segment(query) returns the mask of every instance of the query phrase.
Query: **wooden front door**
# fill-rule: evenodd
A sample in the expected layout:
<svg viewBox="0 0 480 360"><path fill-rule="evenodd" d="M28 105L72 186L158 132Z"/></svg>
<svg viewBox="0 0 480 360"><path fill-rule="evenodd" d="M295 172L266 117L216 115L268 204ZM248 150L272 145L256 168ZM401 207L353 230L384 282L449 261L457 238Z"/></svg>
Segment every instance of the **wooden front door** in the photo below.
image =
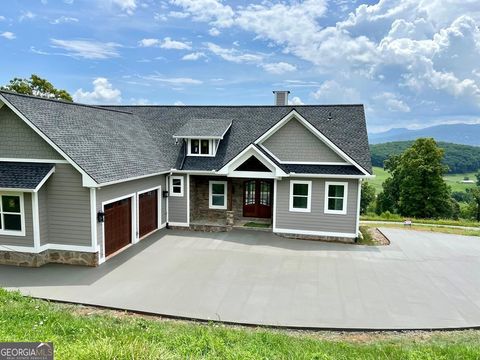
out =
<svg viewBox="0 0 480 360"><path fill-rule="evenodd" d="M257 180L249 180L244 182L244 188L243 217L271 218L272 214L273 185L272 181L256 179Z"/></svg>
<svg viewBox="0 0 480 360"><path fill-rule="evenodd" d="M104 210L105 216L104 220L105 240L105 256L109 256L119 250L131 243L132 235L132 221L131 198L129 198L105 205Z"/></svg>
<svg viewBox="0 0 480 360"><path fill-rule="evenodd" d="M158 190L152 190L139 195L139 236L142 237L150 233L158 228Z"/></svg>

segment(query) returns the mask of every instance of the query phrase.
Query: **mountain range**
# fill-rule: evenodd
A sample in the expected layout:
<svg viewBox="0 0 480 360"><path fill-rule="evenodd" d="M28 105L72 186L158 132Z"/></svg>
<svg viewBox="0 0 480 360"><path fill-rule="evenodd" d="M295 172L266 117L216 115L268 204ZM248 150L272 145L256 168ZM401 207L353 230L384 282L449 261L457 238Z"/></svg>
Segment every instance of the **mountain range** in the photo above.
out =
<svg viewBox="0 0 480 360"><path fill-rule="evenodd" d="M369 133L369 142L372 144L376 144L395 141L415 140L415 139L423 137L431 137L438 141L440 141L467 145L480 146L480 124L452 124L438 125L421 129L412 130L404 128L394 128L385 132L375 133Z"/></svg>

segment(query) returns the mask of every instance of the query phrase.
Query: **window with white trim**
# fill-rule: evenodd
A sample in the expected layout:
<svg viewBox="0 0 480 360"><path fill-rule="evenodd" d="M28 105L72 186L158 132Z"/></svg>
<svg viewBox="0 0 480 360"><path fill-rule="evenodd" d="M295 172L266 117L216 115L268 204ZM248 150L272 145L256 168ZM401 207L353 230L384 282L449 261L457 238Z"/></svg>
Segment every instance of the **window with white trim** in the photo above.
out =
<svg viewBox="0 0 480 360"><path fill-rule="evenodd" d="M311 181L295 180L290 180L290 203L289 210L297 212L311 212L311 199L312 183Z"/></svg>
<svg viewBox="0 0 480 360"><path fill-rule="evenodd" d="M24 213L23 194L18 194L0 193L0 234L4 235L25 236Z"/></svg>
<svg viewBox="0 0 480 360"><path fill-rule="evenodd" d="M325 182L325 213L334 214L343 214L343 215L347 213L347 204L348 182Z"/></svg>
<svg viewBox="0 0 480 360"><path fill-rule="evenodd" d="M227 209L227 181L209 181L209 209Z"/></svg>
<svg viewBox="0 0 480 360"><path fill-rule="evenodd" d="M184 177L182 176L171 176L170 181L170 196L172 196L183 197L184 193Z"/></svg>
<svg viewBox="0 0 480 360"><path fill-rule="evenodd" d="M188 155L193 156L213 156L214 154L214 144L212 139L188 139L187 145L188 149Z"/></svg>

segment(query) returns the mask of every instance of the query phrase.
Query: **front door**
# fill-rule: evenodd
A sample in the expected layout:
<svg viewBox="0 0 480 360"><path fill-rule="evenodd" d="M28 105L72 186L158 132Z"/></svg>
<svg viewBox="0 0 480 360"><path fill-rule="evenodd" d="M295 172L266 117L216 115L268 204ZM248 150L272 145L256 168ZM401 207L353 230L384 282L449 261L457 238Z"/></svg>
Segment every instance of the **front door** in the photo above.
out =
<svg viewBox="0 0 480 360"><path fill-rule="evenodd" d="M272 189L273 185L271 181L258 179L254 180L249 180L244 182L244 195L243 216L246 217L267 218L271 218L272 212L272 200L273 194Z"/></svg>

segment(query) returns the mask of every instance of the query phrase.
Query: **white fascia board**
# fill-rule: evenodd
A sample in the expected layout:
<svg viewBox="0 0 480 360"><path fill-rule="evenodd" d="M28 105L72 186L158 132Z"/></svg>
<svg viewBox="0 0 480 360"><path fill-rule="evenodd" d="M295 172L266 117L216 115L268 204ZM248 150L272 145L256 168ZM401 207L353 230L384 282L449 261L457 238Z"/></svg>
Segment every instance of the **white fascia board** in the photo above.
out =
<svg viewBox="0 0 480 360"><path fill-rule="evenodd" d="M179 170L172 168L169 173L171 174L169 175L178 174L186 174L205 175L216 175L221 176L221 174L218 174L215 169L210 171L202 170Z"/></svg>
<svg viewBox="0 0 480 360"><path fill-rule="evenodd" d="M53 148L65 159L78 171L82 174L82 185L85 187L93 187L97 185L97 182L89 175L77 164L67 155L52 141L41 131L32 123L28 120L26 116L22 113L14 106L2 95L0 93L0 100L2 101L34 131Z"/></svg>
<svg viewBox="0 0 480 360"><path fill-rule="evenodd" d="M11 192L24 192L33 193L34 191L34 189L30 189L14 188L0 188L0 191Z"/></svg>
<svg viewBox="0 0 480 360"><path fill-rule="evenodd" d="M151 174L134 177L108 182L97 184L94 186L88 186L91 187L98 187L98 188L110 185L112 185L125 182L136 180L150 177L162 175L166 174L170 174L170 170L166 171Z"/></svg>
<svg viewBox="0 0 480 360"><path fill-rule="evenodd" d="M371 179L375 178L375 175L354 175L324 174L306 174L290 172L288 176L291 177L313 178L331 178L352 179Z"/></svg>
<svg viewBox="0 0 480 360"><path fill-rule="evenodd" d="M31 163L44 163L63 164L68 164L70 163L66 160L62 160L44 159L37 159L17 158L1 158L0 156L0 161L3 162L12 162Z"/></svg>
<svg viewBox="0 0 480 360"><path fill-rule="evenodd" d="M295 118L300 121L303 125L341 157L348 162L356 167L366 175L370 175L366 170L357 163L330 140L322 133L317 129L307 120L302 116L295 110L293 110L278 122L254 142L256 144L261 144L271 136L293 118Z"/></svg>
<svg viewBox="0 0 480 360"><path fill-rule="evenodd" d="M202 139L204 140L209 139L213 139L222 140L223 138L223 136L179 136L173 135L173 138L176 139Z"/></svg>
<svg viewBox="0 0 480 360"><path fill-rule="evenodd" d="M53 167L46 175L37 186L34 190L34 192L38 192L43 185L55 171L55 167Z"/></svg>
<svg viewBox="0 0 480 360"><path fill-rule="evenodd" d="M275 177L282 177L288 175L284 171L273 162L267 157L263 154L252 144L247 147L225 165L216 173L226 175L234 171L230 171L230 166L235 164L241 161L244 156L246 161L250 155L255 155L267 168L271 169Z"/></svg>

